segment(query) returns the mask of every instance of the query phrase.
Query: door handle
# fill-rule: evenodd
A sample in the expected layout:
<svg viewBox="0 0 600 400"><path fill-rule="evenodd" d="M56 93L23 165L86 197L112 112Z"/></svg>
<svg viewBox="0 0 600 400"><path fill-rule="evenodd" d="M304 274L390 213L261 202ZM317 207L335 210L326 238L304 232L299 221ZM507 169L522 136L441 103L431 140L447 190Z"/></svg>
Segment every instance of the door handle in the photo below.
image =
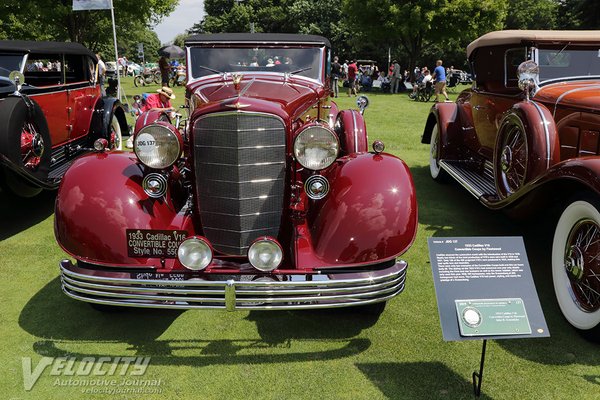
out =
<svg viewBox="0 0 600 400"><path fill-rule="evenodd" d="M474 108L472 109L479 110L488 109L488 107L486 106L477 105L472 107Z"/></svg>

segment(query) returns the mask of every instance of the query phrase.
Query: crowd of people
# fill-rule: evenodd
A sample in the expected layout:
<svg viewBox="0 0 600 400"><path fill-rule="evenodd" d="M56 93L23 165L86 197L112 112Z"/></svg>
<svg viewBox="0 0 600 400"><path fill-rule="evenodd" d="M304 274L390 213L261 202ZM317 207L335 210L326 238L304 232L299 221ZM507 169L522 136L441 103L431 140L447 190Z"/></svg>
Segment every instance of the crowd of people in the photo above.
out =
<svg viewBox="0 0 600 400"><path fill-rule="evenodd" d="M356 96L359 91L368 92L375 88L379 88L381 92L394 94L408 91L412 93L431 85L435 94L435 101L440 101L440 95L443 95L445 101L449 101L446 89L448 76L453 73L455 67L443 68L443 60L437 60L436 65L432 73L427 66L420 67L416 66L412 72L407 69L402 70L398 60L392 60L387 71L380 70L374 61L358 62L354 59L340 63L339 57L335 56L331 68L331 85L334 98L338 97L340 86L347 88L347 96Z"/></svg>

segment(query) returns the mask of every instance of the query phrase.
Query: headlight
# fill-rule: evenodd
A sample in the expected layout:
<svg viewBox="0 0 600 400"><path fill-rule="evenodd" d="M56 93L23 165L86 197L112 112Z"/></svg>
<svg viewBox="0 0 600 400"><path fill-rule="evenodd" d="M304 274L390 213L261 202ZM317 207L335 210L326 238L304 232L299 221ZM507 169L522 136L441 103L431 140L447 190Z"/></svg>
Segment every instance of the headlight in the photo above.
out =
<svg viewBox="0 0 600 400"><path fill-rule="evenodd" d="M248 253L248 258L251 265L262 272L268 272L274 270L281 264L283 257L283 253L279 244L273 239L265 237L257 240L250 246Z"/></svg>
<svg viewBox="0 0 600 400"><path fill-rule="evenodd" d="M136 136L134 142L134 151L139 160L145 165L151 168L158 169L168 168L176 162L181 153L181 139L172 126L163 122L157 122L141 129Z"/></svg>
<svg viewBox="0 0 600 400"><path fill-rule="evenodd" d="M193 237L185 240L181 243L178 249L177 254L178 259L185 268L196 271L205 269L211 262L213 257L212 250L207 241L202 238L197 237Z"/></svg>
<svg viewBox="0 0 600 400"><path fill-rule="evenodd" d="M337 158L339 150L339 143L337 137L333 131L321 126L310 126L302 131L296 138L294 144L294 154L297 161L304 167L311 170L318 170L326 168L332 164Z"/></svg>

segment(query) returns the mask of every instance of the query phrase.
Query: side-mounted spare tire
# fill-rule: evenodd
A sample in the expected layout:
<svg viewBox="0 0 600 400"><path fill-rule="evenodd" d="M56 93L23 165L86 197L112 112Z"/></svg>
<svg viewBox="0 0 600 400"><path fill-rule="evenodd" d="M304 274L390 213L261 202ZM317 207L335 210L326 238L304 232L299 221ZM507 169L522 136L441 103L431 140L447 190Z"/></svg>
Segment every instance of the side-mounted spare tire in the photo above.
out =
<svg viewBox="0 0 600 400"><path fill-rule="evenodd" d="M15 97L5 98L0 104L0 153L18 168L36 180L47 181L51 159L51 141L47 122L39 105L27 97ZM7 168L3 168L2 175L3 186L19 197L32 197L40 192L41 188Z"/></svg>

